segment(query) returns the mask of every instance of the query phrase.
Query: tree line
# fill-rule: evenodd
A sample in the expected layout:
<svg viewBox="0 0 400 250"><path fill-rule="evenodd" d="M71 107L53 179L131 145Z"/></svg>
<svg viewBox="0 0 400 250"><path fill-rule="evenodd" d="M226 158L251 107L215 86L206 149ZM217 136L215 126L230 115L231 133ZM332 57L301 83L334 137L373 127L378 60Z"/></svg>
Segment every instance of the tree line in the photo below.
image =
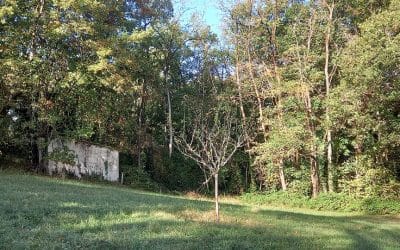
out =
<svg viewBox="0 0 400 250"><path fill-rule="evenodd" d="M224 37L222 43L199 18L193 17L190 24L184 25L179 21L170 0L126 0L116 1L94 0L78 1L38 0L34 1L2 0L0 4L0 156L2 160L22 158L36 171L43 169L47 158L47 145L53 138L64 138L113 147L121 152L121 163L128 179L134 169L141 169L154 180L170 189L189 190L202 187L207 191L211 177L217 180L214 185L229 193L286 191L316 197L321 192L340 192L357 195L400 196L400 160L400 2L396 0L316 0L312 1L290 0L263 1L255 0L235 1L224 6Z"/></svg>

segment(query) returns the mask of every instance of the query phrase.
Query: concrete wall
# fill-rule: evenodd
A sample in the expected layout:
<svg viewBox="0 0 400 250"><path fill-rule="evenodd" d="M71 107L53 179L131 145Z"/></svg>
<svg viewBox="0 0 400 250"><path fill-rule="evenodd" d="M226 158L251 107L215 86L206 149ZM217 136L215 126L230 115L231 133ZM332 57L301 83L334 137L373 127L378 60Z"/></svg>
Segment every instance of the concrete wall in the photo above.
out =
<svg viewBox="0 0 400 250"><path fill-rule="evenodd" d="M48 171L50 175L66 172L72 173L79 178L83 176L94 176L101 177L105 180L112 181L118 181L119 177L119 155L118 151L111 150L107 148L86 144L69 141L53 140L48 147L48 152L50 156L53 151L60 149L67 148L70 153L74 155L74 160L75 164L72 165L60 162L49 160L48 165Z"/></svg>

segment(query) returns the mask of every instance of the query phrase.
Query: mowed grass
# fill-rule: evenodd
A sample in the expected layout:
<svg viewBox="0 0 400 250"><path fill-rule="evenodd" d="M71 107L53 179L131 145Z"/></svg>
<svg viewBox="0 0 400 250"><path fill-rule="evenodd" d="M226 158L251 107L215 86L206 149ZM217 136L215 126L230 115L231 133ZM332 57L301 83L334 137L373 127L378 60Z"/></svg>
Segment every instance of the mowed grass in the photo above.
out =
<svg viewBox="0 0 400 250"><path fill-rule="evenodd" d="M0 249L52 249L57 248L134 249L348 249L400 249L400 217L390 217L368 216L297 210L284 210L276 208L257 207L238 203L233 204L225 203L221 204L222 220L220 224L214 224L213 202L144 192L108 185L101 185L69 180L61 180L29 175L0 172Z"/></svg>

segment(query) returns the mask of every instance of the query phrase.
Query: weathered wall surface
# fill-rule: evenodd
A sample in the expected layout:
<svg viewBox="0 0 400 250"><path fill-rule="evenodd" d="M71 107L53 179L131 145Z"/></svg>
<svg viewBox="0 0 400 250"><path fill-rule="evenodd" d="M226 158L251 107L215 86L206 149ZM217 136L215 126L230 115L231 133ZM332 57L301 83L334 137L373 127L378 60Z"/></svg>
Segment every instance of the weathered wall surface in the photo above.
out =
<svg viewBox="0 0 400 250"><path fill-rule="evenodd" d="M108 181L118 181L119 177L119 155L118 151L110 150L110 149L87 144L80 143L69 141L53 140L48 147L48 152L50 156L52 152L59 150L66 149L74 156L74 164L68 164L57 161L49 160L48 165L48 171L50 175L64 172L68 172L73 174L80 179L83 176L99 176Z"/></svg>

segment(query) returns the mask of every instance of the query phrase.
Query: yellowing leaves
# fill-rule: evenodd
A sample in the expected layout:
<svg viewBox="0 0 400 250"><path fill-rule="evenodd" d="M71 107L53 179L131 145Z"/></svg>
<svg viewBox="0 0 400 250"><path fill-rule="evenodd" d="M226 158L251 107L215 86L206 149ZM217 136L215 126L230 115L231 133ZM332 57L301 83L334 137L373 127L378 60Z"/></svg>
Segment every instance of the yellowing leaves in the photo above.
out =
<svg viewBox="0 0 400 250"><path fill-rule="evenodd" d="M102 48L96 52L99 57L103 57L103 58L111 55L112 54L112 50L109 48Z"/></svg>
<svg viewBox="0 0 400 250"><path fill-rule="evenodd" d="M93 0L53 0L54 5L59 7L62 9L67 9L72 7L79 8L85 7L89 7L93 9L98 9L105 6L101 3L99 1Z"/></svg>
<svg viewBox="0 0 400 250"><path fill-rule="evenodd" d="M53 3L54 1L54 5L60 7L62 9L66 9L70 7L75 1L76 0L54 0Z"/></svg>
<svg viewBox="0 0 400 250"><path fill-rule="evenodd" d="M67 79L67 81L63 83L62 87L68 87L69 83L75 83L81 85L87 83L87 78L82 73L78 71L79 72L68 72Z"/></svg>
<svg viewBox="0 0 400 250"><path fill-rule="evenodd" d="M16 0L5 0L3 4L4 5L0 7L0 23L5 24L6 20L6 18L8 15L12 15L14 13L14 9L17 5Z"/></svg>
<svg viewBox="0 0 400 250"><path fill-rule="evenodd" d="M143 31L137 31L128 36L128 41L133 42L140 42L152 36L153 36L154 32L155 31L151 28L150 28Z"/></svg>
<svg viewBox="0 0 400 250"><path fill-rule="evenodd" d="M98 62L88 66L88 70L92 72L97 73L101 71L106 70L110 66L108 57L112 54L113 51L109 48L104 48L104 47L97 50L96 53L100 59L97 61Z"/></svg>
<svg viewBox="0 0 400 250"><path fill-rule="evenodd" d="M88 66L88 70L92 72L97 73L104 70L108 68L108 64L107 60L103 59L100 60L96 63Z"/></svg>

